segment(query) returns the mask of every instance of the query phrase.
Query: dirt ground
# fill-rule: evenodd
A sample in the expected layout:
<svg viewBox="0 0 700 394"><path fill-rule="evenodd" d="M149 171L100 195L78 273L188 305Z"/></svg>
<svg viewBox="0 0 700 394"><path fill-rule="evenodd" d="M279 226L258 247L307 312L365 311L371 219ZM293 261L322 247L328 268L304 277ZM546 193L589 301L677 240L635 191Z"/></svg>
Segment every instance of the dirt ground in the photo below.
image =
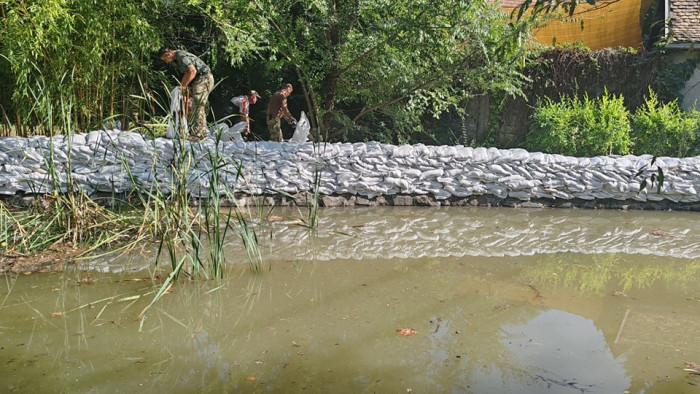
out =
<svg viewBox="0 0 700 394"><path fill-rule="evenodd" d="M74 264L74 259L82 253L85 249L64 246L53 247L48 250L30 256L18 254L0 254L0 274L14 273L17 274L30 274L34 272L58 272L64 269L67 265Z"/></svg>

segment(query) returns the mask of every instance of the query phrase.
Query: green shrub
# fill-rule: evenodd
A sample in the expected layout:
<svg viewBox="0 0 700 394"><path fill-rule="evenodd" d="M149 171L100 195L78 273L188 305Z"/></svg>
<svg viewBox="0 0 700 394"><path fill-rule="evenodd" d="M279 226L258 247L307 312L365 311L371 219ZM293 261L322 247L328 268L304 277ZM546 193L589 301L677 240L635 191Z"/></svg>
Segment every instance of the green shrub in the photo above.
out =
<svg viewBox="0 0 700 394"><path fill-rule="evenodd" d="M546 96L542 101L538 102L526 141L526 148L532 151L541 151L547 153L559 153L569 155L575 155L576 151L576 147L572 140L580 133L574 126L573 117L573 111L571 110L569 100L563 97L561 102L555 102Z"/></svg>
<svg viewBox="0 0 700 394"><path fill-rule="evenodd" d="M605 91L604 95L595 99L589 99L587 93L582 101L575 97L562 96L558 103L548 98L537 104L526 142L526 148L532 151L541 151L547 153L556 153L575 156L588 156L618 154L629 154L631 142L629 134L629 114L624 105L622 95L616 97Z"/></svg>
<svg viewBox="0 0 700 394"><path fill-rule="evenodd" d="M680 109L677 100L667 103L660 103L656 93L652 91L644 104L636 110L632 118L632 128L631 135L634 145L634 154L651 154L657 156L683 157L698 154L695 142L700 131L700 115L697 111L685 112Z"/></svg>

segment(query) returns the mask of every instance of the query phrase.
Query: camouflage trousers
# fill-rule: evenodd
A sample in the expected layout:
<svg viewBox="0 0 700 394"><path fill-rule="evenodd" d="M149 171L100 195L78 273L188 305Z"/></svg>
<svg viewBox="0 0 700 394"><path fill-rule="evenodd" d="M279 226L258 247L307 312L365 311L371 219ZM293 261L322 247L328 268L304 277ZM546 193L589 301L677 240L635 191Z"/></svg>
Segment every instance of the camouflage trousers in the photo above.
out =
<svg viewBox="0 0 700 394"><path fill-rule="evenodd" d="M207 127L206 117L208 108L208 97L214 85L214 79L211 72L196 79L189 84L191 107L194 113L194 121L191 129L190 130L190 136L196 139L202 139L206 137Z"/></svg>
<svg viewBox="0 0 700 394"><path fill-rule="evenodd" d="M280 124L281 118L279 117L269 117L268 115L267 122L268 129L270 136L270 140L274 141L283 142L283 136L281 128L281 122Z"/></svg>

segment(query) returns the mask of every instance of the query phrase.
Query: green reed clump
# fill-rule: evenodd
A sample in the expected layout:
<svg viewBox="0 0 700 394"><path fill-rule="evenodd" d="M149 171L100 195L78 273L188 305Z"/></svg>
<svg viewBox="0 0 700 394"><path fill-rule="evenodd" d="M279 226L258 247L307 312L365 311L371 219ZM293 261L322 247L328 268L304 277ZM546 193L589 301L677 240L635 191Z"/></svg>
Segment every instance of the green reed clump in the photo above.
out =
<svg viewBox="0 0 700 394"><path fill-rule="evenodd" d="M49 193L34 184L37 197L30 208L21 212L10 212L4 205L1 211L3 224L2 233L6 253L34 254L43 251L55 244L69 244L75 246L86 246L87 252L102 247L110 247L127 242L137 243L141 238L137 229L138 220L130 215L111 210L88 197L85 191L75 186L71 168L71 142L75 127L72 119L73 101L62 96L57 100L50 99L40 74L36 84L28 90L34 101L34 113L42 115L43 128L51 135L54 130L61 130L66 137L48 137L48 149L41 151L47 170L47 179L50 185ZM67 159L64 163L57 159L57 151L54 138L65 138ZM59 108L53 108L57 101ZM59 124L54 123L57 118Z"/></svg>
<svg viewBox="0 0 700 394"><path fill-rule="evenodd" d="M229 163L219 150L220 135L216 135L214 151L208 151L199 159L198 142L186 143L187 129L189 125L182 113L171 113L172 118L178 116L182 126L176 132L180 135L173 140L173 158L167 164L169 184L166 188L156 187L137 189L145 206L153 207L148 212L156 215L159 221L158 228L152 228L158 240L157 264L163 255L167 255L171 264L172 271L160 286L152 301L139 315L143 325L143 318L150 308L183 273L189 277L223 278L224 243L229 230L234 229L234 216L253 272L262 272L262 258L256 233L252 228L238 205L223 214L221 210L221 195L229 196L237 203L234 193L223 181L222 176ZM192 198L189 186L197 166L210 168L203 176L208 187L205 196ZM236 181L242 174L241 165L235 165ZM155 158L154 168L162 168L158 164L159 158ZM154 179L160 178L156 172ZM208 263L204 256L208 254Z"/></svg>
<svg viewBox="0 0 700 394"><path fill-rule="evenodd" d="M319 200L320 198L319 191L321 179L321 175L322 169L320 165L315 165L314 170L314 174L312 190L312 194L311 201L307 203L307 210L308 226L311 228L318 228L318 218Z"/></svg>
<svg viewBox="0 0 700 394"><path fill-rule="evenodd" d="M313 169L313 177L310 185L311 193L304 193L304 201L303 203L306 208L306 220L304 220L304 225L310 229L314 229L318 227L320 196L320 188L322 173L324 166L322 162L315 162ZM320 148L320 143L314 141L314 151L318 154ZM282 193L290 197L290 195Z"/></svg>
<svg viewBox="0 0 700 394"><path fill-rule="evenodd" d="M199 236L205 238L209 245L209 265L212 276L219 277L223 277L222 266L224 262L224 242L227 232L232 226L232 210L227 212L223 221L221 211L221 189L227 189L225 183L222 183L220 171L228 165L219 151L220 134L215 141L215 149L213 152L209 151L207 155L211 168L208 174L208 195L204 204L201 205L201 210L203 217L203 224L199 228ZM237 168L237 175L241 174L240 163Z"/></svg>
<svg viewBox="0 0 700 394"><path fill-rule="evenodd" d="M144 221L144 226L158 241L157 261L167 254L176 280L183 271L187 276L223 277L224 241L231 229L239 232L253 271L259 272L262 262L257 235L249 222L248 217L237 204L234 208L223 214L221 210L221 196L228 196L237 203L233 192L221 178L231 163L220 152L221 134L215 135L214 150L205 152L202 158L196 156L202 153L195 147L200 146L198 142L186 142L188 128L194 119L188 119L184 111L171 107L163 122L170 124L177 137L172 140L173 155L166 164L161 162L162 158L154 157L154 179L169 179L169 185L145 187L137 184L133 175L129 173L136 190L136 195L146 211L144 216L152 219ZM208 184L207 194L198 198L191 198L191 193L188 186L194 176L204 177L203 183ZM235 184L242 175L240 164L234 164ZM210 168L204 175L197 175L197 166ZM158 174L159 168L167 168L167 174ZM138 99L145 100L149 97L145 94ZM179 107L184 109L184 104L181 100Z"/></svg>
<svg viewBox="0 0 700 394"><path fill-rule="evenodd" d="M236 218L239 225L239 236L243 243L244 249L252 271L256 273L263 273L263 263L262 250L260 246L260 242L258 238L258 234L240 209L236 209ZM270 265L267 269L271 269Z"/></svg>
<svg viewBox="0 0 700 394"><path fill-rule="evenodd" d="M264 197L260 196L260 201L254 205L256 209L254 212L249 205L242 206L232 189L225 187L224 192L227 198L235 204L228 212L227 220L231 218L231 214L236 220L238 237L242 240L243 248L251 270L255 273L260 273L264 272L264 267L261 244L256 228L268 218L272 209L266 211L263 201ZM245 180L243 176L242 163L238 163L233 183L235 184L241 179ZM271 244L273 234L270 228L269 235L270 246ZM228 221L228 226L232 227L234 222ZM271 269L271 265L268 265L267 270Z"/></svg>

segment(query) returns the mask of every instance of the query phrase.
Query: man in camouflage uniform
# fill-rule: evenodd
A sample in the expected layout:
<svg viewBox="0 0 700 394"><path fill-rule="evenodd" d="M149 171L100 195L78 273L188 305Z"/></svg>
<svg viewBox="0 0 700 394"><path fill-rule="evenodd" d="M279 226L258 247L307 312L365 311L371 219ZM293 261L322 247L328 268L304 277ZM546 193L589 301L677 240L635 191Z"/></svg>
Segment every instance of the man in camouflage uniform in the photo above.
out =
<svg viewBox="0 0 700 394"><path fill-rule="evenodd" d="M190 95L190 99L193 105L192 107L195 111L195 120L190 130L190 134L189 139L197 141L205 138L207 129L206 126L206 116L208 104L208 96L214 85L214 79L210 69L200 58L189 52L182 50L174 50L167 47L162 47L159 51L158 55L164 62L169 63L175 61L182 76L180 87L183 90L187 89Z"/></svg>
<svg viewBox="0 0 700 394"><path fill-rule="evenodd" d="M283 142L283 137L280 120L283 116L292 127L296 127L297 122L290 112L287 107L287 98L292 93L293 89L291 84L285 83L279 91L275 92L270 99L266 112L267 116L267 123L271 141Z"/></svg>

